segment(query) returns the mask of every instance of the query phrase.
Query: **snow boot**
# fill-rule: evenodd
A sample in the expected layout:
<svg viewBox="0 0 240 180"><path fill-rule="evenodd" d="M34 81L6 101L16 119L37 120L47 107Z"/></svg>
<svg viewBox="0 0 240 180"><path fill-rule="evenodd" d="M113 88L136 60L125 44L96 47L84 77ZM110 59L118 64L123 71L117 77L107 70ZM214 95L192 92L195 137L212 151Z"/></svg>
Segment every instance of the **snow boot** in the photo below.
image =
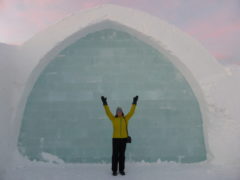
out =
<svg viewBox="0 0 240 180"><path fill-rule="evenodd" d="M113 176L117 176L117 172L115 171L113 171L112 174Z"/></svg>
<svg viewBox="0 0 240 180"><path fill-rule="evenodd" d="M124 171L120 171L120 173L123 177L125 174L125 172Z"/></svg>

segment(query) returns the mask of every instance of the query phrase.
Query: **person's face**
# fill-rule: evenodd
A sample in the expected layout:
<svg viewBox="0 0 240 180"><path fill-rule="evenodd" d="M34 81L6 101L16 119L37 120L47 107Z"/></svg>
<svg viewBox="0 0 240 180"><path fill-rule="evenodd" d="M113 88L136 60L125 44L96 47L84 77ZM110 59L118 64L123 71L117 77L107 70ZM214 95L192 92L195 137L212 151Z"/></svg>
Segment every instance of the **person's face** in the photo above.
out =
<svg viewBox="0 0 240 180"><path fill-rule="evenodd" d="M118 117L120 117L124 114L120 111L117 112Z"/></svg>

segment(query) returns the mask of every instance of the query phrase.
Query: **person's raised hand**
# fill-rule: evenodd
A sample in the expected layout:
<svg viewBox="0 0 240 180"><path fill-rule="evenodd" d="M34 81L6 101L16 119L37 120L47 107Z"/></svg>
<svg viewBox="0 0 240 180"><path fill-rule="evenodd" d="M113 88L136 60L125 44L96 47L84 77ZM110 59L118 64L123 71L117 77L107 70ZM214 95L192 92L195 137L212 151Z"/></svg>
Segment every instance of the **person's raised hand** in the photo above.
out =
<svg viewBox="0 0 240 180"><path fill-rule="evenodd" d="M133 103L131 103L136 105L138 100L138 96L134 96L136 97L133 97Z"/></svg>
<svg viewBox="0 0 240 180"><path fill-rule="evenodd" d="M107 97L101 96L101 99L103 103L103 105L107 105Z"/></svg>

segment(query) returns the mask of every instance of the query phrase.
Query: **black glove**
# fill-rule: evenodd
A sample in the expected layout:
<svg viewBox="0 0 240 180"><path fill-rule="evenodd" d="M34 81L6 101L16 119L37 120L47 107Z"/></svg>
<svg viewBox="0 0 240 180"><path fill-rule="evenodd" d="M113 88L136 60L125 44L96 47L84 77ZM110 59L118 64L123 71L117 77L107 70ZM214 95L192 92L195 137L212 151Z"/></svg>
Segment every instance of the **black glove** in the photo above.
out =
<svg viewBox="0 0 240 180"><path fill-rule="evenodd" d="M138 100L138 96L135 96L133 99L133 103L131 103L136 105Z"/></svg>
<svg viewBox="0 0 240 180"><path fill-rule="evenodd" d="M101 96L101 99L103 103L103 105L107 105L107 98L103 96Z"/></svg>

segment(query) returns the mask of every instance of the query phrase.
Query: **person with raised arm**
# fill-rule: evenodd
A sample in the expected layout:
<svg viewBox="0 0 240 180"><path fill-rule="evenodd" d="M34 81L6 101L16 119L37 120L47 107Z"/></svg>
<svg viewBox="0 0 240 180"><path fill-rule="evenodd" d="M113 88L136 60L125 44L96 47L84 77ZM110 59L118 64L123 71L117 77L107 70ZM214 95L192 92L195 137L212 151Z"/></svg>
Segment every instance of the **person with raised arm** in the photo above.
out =
<svg viewBox="0 0 240 180"><path fill-rule="evenodd" d="M128 124L129 120L132 116L134 114L138 99L138 96L134 96L132 104L129 112L126 116L123 112L122 108L118 107L116 110L116 114L114 116L112 113L107 103L107 98L103 96L101 96L101 98L106 114L111 121L113 126L112 145L112 175L115 176L117 175L118 166L119 164L119 171L121 175L125 175L125 170L124 172L125 166L125 157L126 143L130 143L131 142L131 138L128 134Z"/></svg>

